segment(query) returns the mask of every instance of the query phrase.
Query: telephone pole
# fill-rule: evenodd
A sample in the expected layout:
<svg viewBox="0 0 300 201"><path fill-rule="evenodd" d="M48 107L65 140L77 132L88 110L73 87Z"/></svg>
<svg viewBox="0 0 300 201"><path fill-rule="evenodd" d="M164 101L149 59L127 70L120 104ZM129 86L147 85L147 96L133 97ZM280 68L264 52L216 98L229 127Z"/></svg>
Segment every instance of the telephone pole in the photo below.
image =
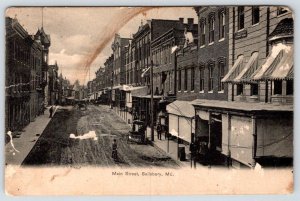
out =
<svg viewBox="0 0 300 201"><path fill-rule="evenodd" d="M151 83L151 141L154 141L154 107L153 92L153 61L151 57L150 75Z"/></svg>

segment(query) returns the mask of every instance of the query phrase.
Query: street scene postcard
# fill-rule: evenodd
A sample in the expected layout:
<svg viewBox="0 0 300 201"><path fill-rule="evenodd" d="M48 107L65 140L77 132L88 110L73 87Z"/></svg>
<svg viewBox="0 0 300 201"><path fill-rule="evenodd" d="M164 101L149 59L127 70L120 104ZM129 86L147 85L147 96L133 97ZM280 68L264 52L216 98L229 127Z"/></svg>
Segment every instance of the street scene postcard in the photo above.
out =
<svg viewBox="0 0 300 201"><path fill-rule="evenodd" d="M12 196L31 195L193 195L216 194L288 194L293 192L294 70L294 19L293 10L286 6L270 5L206 6L200 5L191 7L8 7L5 13L5 83L5 193Z"/></svg>

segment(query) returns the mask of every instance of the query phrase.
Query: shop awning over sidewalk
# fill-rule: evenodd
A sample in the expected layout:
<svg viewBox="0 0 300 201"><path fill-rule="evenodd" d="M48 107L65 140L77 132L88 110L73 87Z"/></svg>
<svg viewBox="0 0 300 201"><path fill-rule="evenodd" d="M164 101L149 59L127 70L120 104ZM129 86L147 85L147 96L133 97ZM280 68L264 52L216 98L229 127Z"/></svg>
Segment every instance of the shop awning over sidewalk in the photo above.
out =
<svg viewBox="0 0 300 201"><path fill-rule="evenodd" d="M189 101L175 101L167 105L167 112L169 115L169 126L168 124L169 129L169 133L172 135L182 139L188 142L191 142L191 133L194 133L195 129L195 122L193 116L194 118L195 113L194 108L190 103Z"/></svg>
<svg viewBox="0 0 300 201"><path fill-rule="evenodd" d="M293 58L293 45L291 44L286 44L281 43L274 45L272 48L271 53L266 60L266 62L253 74L252 79L255 80L259 81L264 80L289 79L293 79L293 69L294 65Z"/></svg>
<svg viewBox="0 0 300 201"><path fill-rule="evenodd" d="M178 116L182 116L191 118L194 117L195 113L194 108L190 103L189 101L181 101L177 100L173 102L169 104L168 104L166 108L168 113L177 115Z"/></svg>
<svg viewBox="0 0 300 201"><path fill-rule="evenodd" d="M229 71L224 77L221 81L224 82L233 82L236 77L240 74L243 68L243 64L244 56L242 55L238 57L233 66Z"/></svg>
<svg viewBox="0 0 300 201"><path fill-rule="evenodd" d="M279 112L285 112L283 111L293 112L293 105L278 105L267 103L260 102L260 103L240 102L231 102L227 101L211 100L197 99L189 103L194 106L204 108L213 108L221 110L242 111L248 112L253 111L259 111L264 112L268 111Z"/></svg>
<svg viewBox="0 0 300 201"><path fill-rule="evenodd" d="M254 52L256 53L253 53L248 62L238 75L233 80L233 82L238 83L246 82L250 82L250 79L253 73L257 70L258 66L258 52Z"/></svg>

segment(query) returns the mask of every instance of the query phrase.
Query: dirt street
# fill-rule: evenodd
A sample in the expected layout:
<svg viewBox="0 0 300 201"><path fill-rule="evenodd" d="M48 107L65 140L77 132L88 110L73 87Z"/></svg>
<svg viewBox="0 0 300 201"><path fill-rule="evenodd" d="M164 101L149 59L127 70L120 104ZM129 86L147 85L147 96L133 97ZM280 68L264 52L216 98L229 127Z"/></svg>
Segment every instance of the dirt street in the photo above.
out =
<svg viewBox="0 0 300 201"><path fill-rule="evenodd" d="M178 168L178 166L173 160L150 145L141 145L134 143L128 143L125 136L131 128L117 114L107 106L101 106L89 105L86 110L81 110L71 107L62 107L57 112L42 134L38 141L24 161L22 165L36 165L55 166L59 165L66 166L76 166L93 165L103 167L119 166L136 167L159 167ZM72 133L79 136L90 131L95 131L97 139L71 139L70 134ZM111 156L113 139L117 139L119 160L116 163Z"/></svg>

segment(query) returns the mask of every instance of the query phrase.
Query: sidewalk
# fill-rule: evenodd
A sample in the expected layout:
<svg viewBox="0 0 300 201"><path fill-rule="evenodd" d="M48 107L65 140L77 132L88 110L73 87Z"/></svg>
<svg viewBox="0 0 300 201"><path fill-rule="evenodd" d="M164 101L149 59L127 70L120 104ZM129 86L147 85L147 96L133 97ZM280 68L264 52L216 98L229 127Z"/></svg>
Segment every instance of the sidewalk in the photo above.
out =
<svg viewBox="0 0 300 201"><path fill-rule="evenodd" d="M49 118L49 106L45 111L42 115L36 117L35 120L28 125L24 128L24 132L21 132L20 138L13 138L12 141L14 146L17 151L14 150L10 142L5 145L5 159L6 165L15 165L20 166L35 144L48 124L50 122L51 118ZM53 115L54 116L57 110L60 106L56 106L54 110Z"/></svg>
<svg viewBox="0 0 300 201"><path fill-rule="evenodd" d="M190 167L190 157L189 146L183 146L185 147L186 159L185 161L180 161L178 155L178 145L176 140L171 140L165 139L165 135L163 133L160 141L159 138L158 140L156 130L154 130L154 140L153 142L149 141L153 144L152 145L168 155L170 157L179 165L183 167ZM147 137L150 141L151 138L151 128L147 127ZM180 147L184 145L180 144Z"/></svg>

